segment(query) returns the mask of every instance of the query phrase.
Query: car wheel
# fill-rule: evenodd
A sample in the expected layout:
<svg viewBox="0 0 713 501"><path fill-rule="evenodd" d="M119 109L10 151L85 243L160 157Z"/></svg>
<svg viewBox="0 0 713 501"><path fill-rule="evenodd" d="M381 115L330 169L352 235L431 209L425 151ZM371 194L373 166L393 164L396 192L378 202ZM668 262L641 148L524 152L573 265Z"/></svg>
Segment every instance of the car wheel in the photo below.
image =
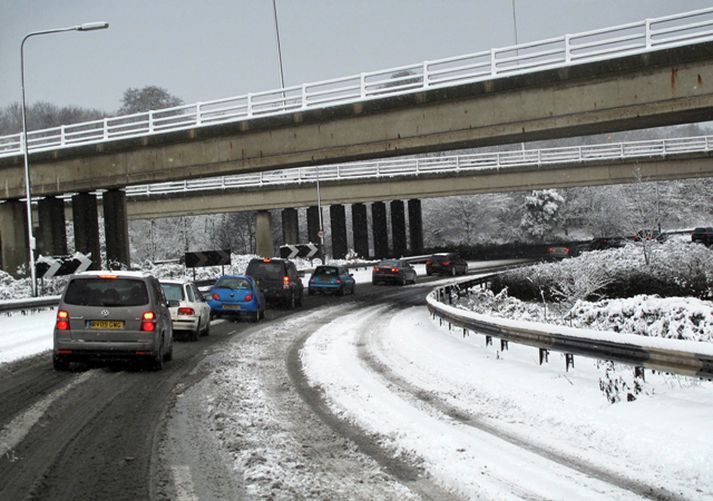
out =
<svg viewBox="0 0 713 501"><path fill-rule="evenodd" d="M259 310L259 317L260 319L264 319L265 317L265 311L266 310L263 309Z"/></svg>
<svg viewBox="0 0 713 501"><path fill-rule="evenodd" d="M210 323L210 318L209 320L206 324L206 326L203 332L203 336L209 336L210 334L210 328L211 324Z"/></svg>
<svg viewBox="0 0 713 501"><path fill-rule="evenodd" d="M309 288L308 290L308 294L309 296L313 296L315 293L315 291L313 289Z"/></svg>
<svg viewBox="0 0 713 501"><path fill-rule="evenodd" d="M163 358L165 362L166 361L171 361L173 358L173 345L171 345L171 348L169 348L168 352L165 353Z"/></svg>
<svg viewBox="0 0 713 501"><path fill-rule="evenodd" d="M163 369L164 365L164 354L163 337L162 339L162 343L156 356L152 361L151 366L152 370L159 371Z"/></svg>
<svg viewBox="0 0 713 501"><path fill-rule="evenodd" d="M287 300L287 305L289 309L294 309L296 306L296 300L295 295L293 292Z"/></svg>
<svg viewBox="0 0 713 501"><path fill-rule="evenodd" d="M353 284L351 288L351 295L354 295L355 293L355 284Z"/></svg>
<svg viewBox="0 0 713 501"><path fill-rule="evenodd" d="M456 276L456 270L455 265L452 269L451 267L451 276Z"/></svg>
<svg viewBox="0 0 713 501"><path fill-rule="evenodd" d="M431 276L432 274L433 273L429 270L427 270L426 273L427 276Z"/></svg>
<svg viewBox="0 0 713 501"><path fill-rule="evenodd" d="M53 356L53 366L54 370L59 371L67 371L69 368L69 362L65 359L61 357L57 356Z"/></svg>
<svg viewBox="0 0 713 501"><path fill-rule="evenodd" d="M297 299L297 303L296 304L301 307L303 303L303 291L300 291L299 295Z"/></svg>
<svg viewBox="0 0 713 501"><path fill-rule="evenodd" d="M466 275L468 272L468 266L467 264L464 268L463 273L463 275Z"/></svg>
<svg viewBox="0 0 713 501"><path fill-rule="evenodd" d="M344 287L343 285L338 289L337 294L339 296L344 296Z"/></svg>

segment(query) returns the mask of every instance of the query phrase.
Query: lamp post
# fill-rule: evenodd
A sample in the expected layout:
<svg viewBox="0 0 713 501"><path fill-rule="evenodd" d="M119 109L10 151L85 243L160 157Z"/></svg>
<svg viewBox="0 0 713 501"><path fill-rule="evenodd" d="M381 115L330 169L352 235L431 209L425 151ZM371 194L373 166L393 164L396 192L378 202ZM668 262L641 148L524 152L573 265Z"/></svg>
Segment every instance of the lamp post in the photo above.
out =
<svg viewBox="0 0 713 501"><path fill-rule="evenodd" d="M20 54L21 78L21 87L22 145L23 152L27 221L27 228L29 251L29 265L31 276L31 288L33 297L37 296L37 289L35 263L35 238L33 234L32 212L31 201L31 187L29 165L29 148L27 136L27 128L26 105L24 73L24 44L31 37L40 35L57 33L71 31L89 31L109 28L109 24L105 22L90 22L76 26L32 32L26 35L21 42Z"/></svg>

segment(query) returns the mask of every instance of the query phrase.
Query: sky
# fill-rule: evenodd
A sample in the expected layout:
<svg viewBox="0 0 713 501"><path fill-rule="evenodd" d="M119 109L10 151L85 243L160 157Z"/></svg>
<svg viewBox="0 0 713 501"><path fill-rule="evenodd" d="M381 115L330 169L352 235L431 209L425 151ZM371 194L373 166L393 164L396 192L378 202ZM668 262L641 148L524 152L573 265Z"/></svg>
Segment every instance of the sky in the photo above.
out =
<svg viewBox="0 0 713 501"><path fill-rule="evenodd" d="M72 105L115 113L125 89L156 85L164 88L187 103L212 100L280 87L272 0L61 0L0 0L0 108L20 100L20 42L25 35L34 31L72 26L91 21L109 21L109 30L64 33L32 37L25 43L25 75L27 102L47 101L59 106ZM286 85L293 85L511 45L515 40L515 23L519 43L712 6L711 0L289 0L276 0Z"/></svg>

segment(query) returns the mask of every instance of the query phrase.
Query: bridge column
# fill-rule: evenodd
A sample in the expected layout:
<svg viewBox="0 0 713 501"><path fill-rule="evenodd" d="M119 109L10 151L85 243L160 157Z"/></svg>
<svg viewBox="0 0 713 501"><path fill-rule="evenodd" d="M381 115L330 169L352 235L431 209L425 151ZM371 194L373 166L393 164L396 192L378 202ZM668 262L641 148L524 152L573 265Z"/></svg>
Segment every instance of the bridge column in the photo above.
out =
<svg viewBox="0 0 713 501"><path fill-rule="evenodd" d="M330 206L330 221L332 245L332 254L334 259L343 259L347 253L347 236L345 212L345 207L341 204L335 204Z"/></svg>
<svg viewBox="0 0 713 501"><path fill-rule="evenodd" d="M375 202L371 204L372 216L372 227L374 247L374 257L378 259L388 257L388 237L386 211L386 207L384 202Z"/></svg>
<svg viewBox="0 0 713 501"><path fill-rule="evenodd" d="M87 253L91 253L92 264L88 269L97 270L101 268L101 260L98 221L97 201L96 196L88 192L80 192L72 197L72 205L75 248L78 252Z"/></svg>
<svg viewBox="0 0 713 501"><path fill-rule="evenodd" d="M67 255L66 223L65 216L64 201L54 196L49 196L38 201L38 220L39 226L37 234L37 239L38 253L44 255Z"/></svg>
<svg viewBox="0 0 713 501"><path fill-rule="evenodd" d="M270 257L274 256L274 252L273 239L271 227L271 215L269 211L265 210L261 210L256 212L256 252L259 256Z"/></svg>
<svg viewBox="0 0 713 501"><path fill-rule="evenodd" d="M307 212L308 238L309 242L315 243L319 243L320 239L318 233L320 229L319 218L319 211L317 206L309 206Z"/></svg>
<svg viewBox="0 0 713 501"><path fill-rule="evenodd" d="M410 246L410 250L413 255L419 255L423 250L423 230L421 199L409 199L408 204L409 234Z"/></svg>
<svg viewBox="0 0 713 501"><path fill-rule="evenodd" d="M0 264L3 270L17 278L18 276L18 267L23 265L27 266L29 259L29 247L27 244L27 233L26 204L17 200L8 200L0 205ZM29 271L25 274L30 277Z"/></svg>
<svg viewBox="0 0 713 501"><path fill-rule="evenodd" d="M281 217L282 215L283 243L286 244L296 244L300 243L299 236L299 231L298 214L297 209L291 208L282 209Z"/></svg>
<svg viewBox="0 0 713 501"><path fill-rule="evenodd" d="M403 201L397 200L390 201L393 248L393 253L394 257L403 257L406 253L406 229L404 205Z"/></svg>
<svg viewBox="0 0 713 501"><path fill-rule="evenodd" d="M129 243L126 192L119 189L110 189L103 194L103 208L107 261L107 269L121 269L123 264L128 269L130 266Z"/></svg>
<svg viewBox="0 0 713 501"><path fill-rule="evenodd" d="M357 255L363 258L369 257L368 232L368 226L366 206L362 203L357 203L352 205L352 227L353 233L354 249Z"/></svg>

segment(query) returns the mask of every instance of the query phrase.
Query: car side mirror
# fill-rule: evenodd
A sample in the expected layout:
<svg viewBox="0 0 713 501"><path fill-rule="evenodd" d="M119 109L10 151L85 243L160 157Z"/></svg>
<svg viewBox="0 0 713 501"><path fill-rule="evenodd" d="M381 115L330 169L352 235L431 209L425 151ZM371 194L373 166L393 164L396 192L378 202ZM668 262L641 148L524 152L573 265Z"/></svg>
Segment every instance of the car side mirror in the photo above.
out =
<svg viewBox="0 0 713 501"><path fill-rule="evenodd" d="M180 305L180 301L178 300L168 300L167 306L170 307L177 307Z"/></svg>

